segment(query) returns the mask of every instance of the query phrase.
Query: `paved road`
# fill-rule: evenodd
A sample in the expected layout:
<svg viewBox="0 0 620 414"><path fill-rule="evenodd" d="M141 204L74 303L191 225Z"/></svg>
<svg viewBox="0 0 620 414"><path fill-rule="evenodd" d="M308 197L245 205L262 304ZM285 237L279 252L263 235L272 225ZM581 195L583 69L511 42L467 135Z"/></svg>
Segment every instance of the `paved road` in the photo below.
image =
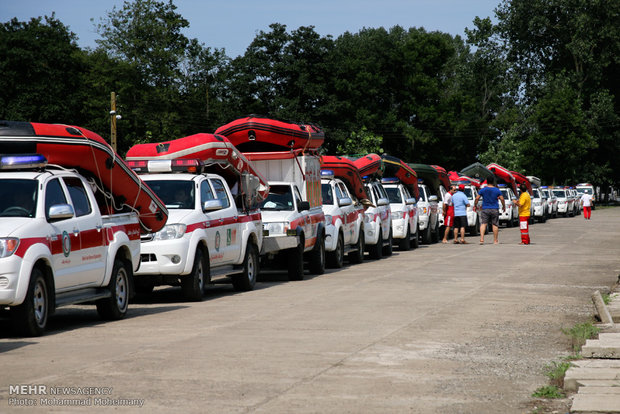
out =
<svg viewBox="0 0 620 414"><path fill-rule="evenodd" d="M99 323L93 307L62 308L52 320L49 334L36 339L11 337L6 320L0 320L0 412L53 412L110 410L94 403L113 405L121 411L237 413L517 413L533 412L532 391L548 383L543 371L544 365L571 353L570 339L560 330L592 319L593 309L589 297L595 289L609 289L620 275L620 208L596 209L590 222L580 217L551 220L531 227L532 246L519 246L518 228L500 230L500 245L479 245L470 237L470 245L432 245L314 277L298 282L282 282L272 275L253 292L235 293L229 285L215 286L202 303L181 302L179 289L158 289L152 297L133 304L128 319L112 323ZM40 407L40 397L86 399L85 394L66 397L49 395L52 387L97 387L90 392L107 393L90 397L91 408L55 405ZM48 395L9 395L11 385L43 385ZM7 402L10 397L35 400L39 409L19 409ZM133 399L143 400L143 408L125 406Z"/></svg>

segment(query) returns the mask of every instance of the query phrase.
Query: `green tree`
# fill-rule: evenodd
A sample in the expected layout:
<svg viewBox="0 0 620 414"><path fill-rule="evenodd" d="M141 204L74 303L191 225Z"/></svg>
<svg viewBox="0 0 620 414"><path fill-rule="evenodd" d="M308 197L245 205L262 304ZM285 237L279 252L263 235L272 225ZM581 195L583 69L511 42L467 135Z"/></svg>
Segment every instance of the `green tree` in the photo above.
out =
<svg viewBox="0 0 620 414"><path fill-rule="evenodd" d="M52 16L34 18L27 22L21 22L15 19L0 25L0 97L0 118L19 121L50 122L63 122L71 124L83 124L86 120L82 117L81 106L81 74L84 70L82 52L77 45L75 34L69 31L67 27L52 14Z"/></svg>

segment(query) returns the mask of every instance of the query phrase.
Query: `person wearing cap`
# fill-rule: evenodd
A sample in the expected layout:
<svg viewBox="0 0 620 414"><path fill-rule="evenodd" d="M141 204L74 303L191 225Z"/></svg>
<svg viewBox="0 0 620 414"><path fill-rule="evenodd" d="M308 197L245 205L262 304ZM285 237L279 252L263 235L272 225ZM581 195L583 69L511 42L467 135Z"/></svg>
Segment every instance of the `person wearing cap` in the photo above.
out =
<svg viewBox="0 0 620 414"><path fill-rule="evenodd" d="M530 245L529 229L529 225L531 202L531 198L524 183L522 184L520 186L520 195L519 200L512 200L518 206L520 227L521 237L521 245Z"/></svg>
<svg viewBox="0 0 620 414"><path fill-rule="evenodd" d="M448 242L448 238L450 231L454 224L454 210L452 202L452 196L456 191L456 185L451 185L450 190L446 194L444 198L444 202L443 209L445 231L442 243L446 244Z"/></svg>
<svg viewBox="0 0 620 414"><path fill-rule="evenodd" d="M467 209L470 205L467 197L463 191L466 187L462 184L458 185L458 190L452 197L452 201L454 209L454 244L467 244L465 237L465 229L467 225ZM460 240L459 242L458 235L460 230Z"/></svg>

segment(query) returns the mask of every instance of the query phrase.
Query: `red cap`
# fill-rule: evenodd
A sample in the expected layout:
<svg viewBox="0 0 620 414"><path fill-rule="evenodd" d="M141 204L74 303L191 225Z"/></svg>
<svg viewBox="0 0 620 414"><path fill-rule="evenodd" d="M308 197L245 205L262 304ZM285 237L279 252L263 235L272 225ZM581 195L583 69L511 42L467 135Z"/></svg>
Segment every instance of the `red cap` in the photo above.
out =
<svg viewBox="0 0 620 414"><path fill-rule="evenodd" d="M460 184L458 187L459 190L463 190L465 189L465 185L464 184Z"/></svg>

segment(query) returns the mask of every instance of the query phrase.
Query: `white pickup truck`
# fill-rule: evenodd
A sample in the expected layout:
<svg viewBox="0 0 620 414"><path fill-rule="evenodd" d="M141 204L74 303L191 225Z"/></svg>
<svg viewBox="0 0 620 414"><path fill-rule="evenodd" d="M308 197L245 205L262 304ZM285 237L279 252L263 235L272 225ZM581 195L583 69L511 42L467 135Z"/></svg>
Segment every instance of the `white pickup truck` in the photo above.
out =
<svg viewBox="0 0 620 414"><path fill-rule="evenodd" d="M387 193L378 179L371 179L365 182L366 192L370 199L372 206L367 207L364 216L364 225L366 249L372 259L380 259L384 256L391 256L393 252L393 246L391 216L391 210Z"/></svg>
<svg viewBox="0 0 620 414"><path fill-rule="evenodd" d="M398 243L399 250L404 251L410 250L411 247L417 248L419 245L419 215L417 205L417 200L410 193L406 186L400 182L397 178L383 178L382 181L383 186L388 196L391 210L393 243Z"/></svg>
<svg viewBox="0 0 620 414"><path fill-rule="evenodd" d="M438 197L432 194L426 184L419 183L419 189L420 197L417 204L417 207L419 211L419 227L421 234L421 242L424 244L437 243L439 239L440 226L439 217L439 208Z"/></svg>
<svg viewBox="0 0 620 414"><path fill-rule="evenodd" d="M141 267L135 274L136 290L141 293L149 293L156 285L180 285L185 298L196 301L201 300L209 284L224 281L231 282L236 291L246 291L254 289L259 269L259 255L263 237L260 211L244 207L242 197L234 198L226 180L218 174L203 173L203 162L197 159L169 159L165 160L132 160L127 162L141 177L165 204L169 212L167 224L162 230L142 236L141 253Z"/></svg>
<svg viewBox="0 0 620 414"><path fill-rule="evenodd" d="M505 201L505 210L502 211L500 204L500 213L499 220L500 224L505 222L506 227L510 227L517 226L519 221L518 210L518 206L511 201L517 198L514 192L511 188L504 184L498 184L498 188L499 188Z"/></svg>
<svg viewBox="0 0 620 414"><path fill-rule="evenodd" d="M261 253L261 260L265 265L279 267L280 264L286 264L289 280L302 280L304 276L304 261L308 261L310 273L323 274L325 270L325 218L321 203L320 157L312 154L303 154L302 150L244 153L254 166L269 181L269 194L260 206L265 233Z"/></svg>
<svg viewBox="0 0 620 414"><path fill-rule="evenodd" d="M344 255L348 254L349 260L353 263L359 263L363 261L365 244L363 223L364 219L364 209L360 202L355 199L342 180L335 178L332 170L321 170L321 177L322 201L326 224L326 234L325 245L328 266L335 268L341 268L344 264Z"/></svg>
<svg viewBox="0 0 620 414"><path fill-rule="evenodd" d="M26 336L38 336L44 332L49 317L57 307L70 304L94 302L101 317L108 319L119 319L125 316L132 293L133 273L140 264L140 229L137 215L133 213L103 215L90 182L76 171L48 166L44 157L32 154L24 157L14 156L9 164L0 159L0 307L8 307L15 330Z"/></svg>

